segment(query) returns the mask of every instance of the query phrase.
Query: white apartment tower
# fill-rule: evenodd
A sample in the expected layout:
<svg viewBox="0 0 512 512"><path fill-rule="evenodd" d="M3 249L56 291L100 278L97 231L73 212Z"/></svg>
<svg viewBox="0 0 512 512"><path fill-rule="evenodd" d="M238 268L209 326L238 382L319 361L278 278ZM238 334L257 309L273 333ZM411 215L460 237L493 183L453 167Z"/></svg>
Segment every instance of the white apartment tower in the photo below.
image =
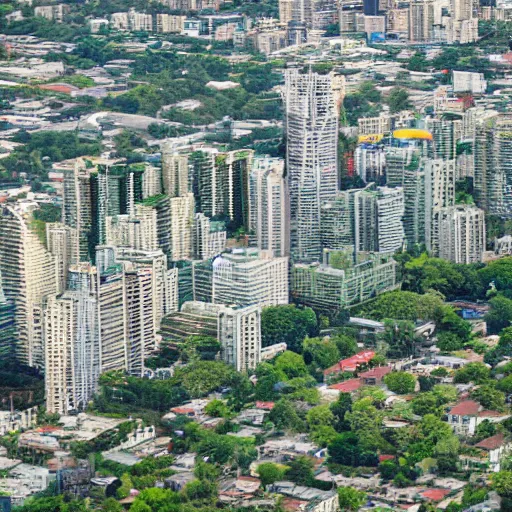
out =
<svg viewBox="0 0 512 512"><path fill-rule="evenodd" d="M194 220L194 196L191 192L179 197L174 197L170 199L170 231L170 259L173 261L192 259L192 240Z"/></svg>
<svg viewBox="0 0 512 512"><path fill-rule="evenodd" d="M220 221L212 221L202 213L195 213L193 244L194 242L194 257L201 260L206 260L214 257L220 254L225 250L226 244L226 233L225 224Z"/></svg>
<svg viewBox="0 0 512 512"><path fill-rule="evenodd" d="M426 159L424 163L425 179L425 239L427 248L433 254L437 254L439 250L439 212L441 208L449 207L455 205L455 179L456 167L456 160Z"/></svg>
<svg viewBox="0 0 512 512"><path fill-rule="evenodd" d="M46 250L45 246L31 227L31 216L14 207L5 206L0 209L0 271L4 294L7 301L15 305L15 323L18 342L16 353L19 362L29 366L44 367L44 354L42 334L42 302L45 297L56 293L57 289L55 262L54 256Z"/></svg>
<svg viewBox="0 0 512 512"><path fill-rule="evenodd" d="M44 312L45 358L45 376L46 406L48 411L52 413L67 414L72 410L84 410L97 388L97 384L100 373L100 346L97 317L97 300L86 291L67 291L62 295L49 297Z"/></svg>
<svg viewBox="0 0 512 512"><path fill-rule="evenodd" d="M332 74L322 75L309 71L302 72L297 69L290 69L285 72L284 100L285 108L285 129L287 140L286 164L290 199L290 224L291 256L294 261L312 262L320 260L322 251L321 244L320 219L321 203L335 196L338 188L337 165L337 147L339 112L343 96L343 79Z"/></svg>
<svg viewBox="0 0 512 512"><path fill-rule="evenodd" d="M272 251L276 257L289 256L289 236L287 223L288 215L288 199L286 183L284 176L284 160L277 158L259 157L254 159L250 179L251 223L250 230L255 231L258 249Z"/></svg>
<svg viewBox="0 0 512 512"><path fill-rule="evenodd" d="M212 302L217 304L246 306L256 304L263 306L269 306L283 304L288 304L289 298L288 273L288 257L273 258L268 252L251 249L237 249L230 253L224 254L215 259L213 265Z"/></svg>
<svg viewBox="0 0 512 512"><path fill-rule="evenodd" d="M439 257L445 259L461 264L465 264L481 262L485 248L486 237L485 224L485 212L482 210L473 206L460 205L450 207L441 209L439 213Z"/></svg>
<svg viewBox="0 0 512 512"><path fill-rule="evenodd" d="M56 275L57 293L63 293L67 287L68 265L76 265L79 261L78 245L77 243L78 235L76 229L72 228L61 223L46 223L46 230L47 249L55 257L55 269Z"/></svg>
<svg viewBox="0 0 512 512"><path fill-rule="evenodd" d="M170 197L177 197L185 195L189 190L189 168L188 155L179 153L168 146L162 150L162 171L163 189L164 193Z"/></svg>

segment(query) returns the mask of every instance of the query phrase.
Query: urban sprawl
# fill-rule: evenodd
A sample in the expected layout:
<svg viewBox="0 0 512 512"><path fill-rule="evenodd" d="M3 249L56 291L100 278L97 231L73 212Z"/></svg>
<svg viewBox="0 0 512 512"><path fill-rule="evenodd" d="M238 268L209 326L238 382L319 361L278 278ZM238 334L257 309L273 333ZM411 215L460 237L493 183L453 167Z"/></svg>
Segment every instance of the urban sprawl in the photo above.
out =
<svg viewBox="0 0 512 512"><path fill-rule="evenodd" d="M355 512L359 511L460 512L512 511L512 1L506 0L112 0L3 0L0 4L0 512Z"/></svg>

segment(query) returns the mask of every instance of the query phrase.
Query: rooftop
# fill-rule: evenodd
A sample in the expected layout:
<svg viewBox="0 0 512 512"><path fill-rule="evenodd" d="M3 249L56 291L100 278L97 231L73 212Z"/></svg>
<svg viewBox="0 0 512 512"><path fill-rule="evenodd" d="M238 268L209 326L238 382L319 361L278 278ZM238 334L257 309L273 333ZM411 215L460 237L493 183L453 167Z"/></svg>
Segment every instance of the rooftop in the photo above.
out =
<svg viewBox="0 0 512 512"><path fill-rule="evenodd" d="M486 450L493 450L498 448L505 444L505 437L503 433L499 433L491 437L485 439L475 445L478 449L479 448Z"/></svg>
<svg viewBox="0 0 512 512"><path fill-rule="evenodd" d="M478 402L471 400L466 400L457 404L451 409L450 414L455 415L464 416L477 415L481 408L480 404Z"/></svg>

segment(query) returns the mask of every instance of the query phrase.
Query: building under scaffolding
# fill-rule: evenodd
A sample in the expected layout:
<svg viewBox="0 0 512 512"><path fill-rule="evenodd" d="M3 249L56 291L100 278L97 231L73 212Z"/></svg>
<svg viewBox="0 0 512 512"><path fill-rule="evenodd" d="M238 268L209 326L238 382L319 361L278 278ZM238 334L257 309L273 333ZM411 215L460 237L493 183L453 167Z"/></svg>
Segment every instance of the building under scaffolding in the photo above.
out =
<svg viewBox="0 0 512 512"><path fill-rule="evenodd" d="M319 261L321 257L321 203L335 197L338 188L337 165L338 123L340 106L343 99L344 87L343 77L338 77L333 74L320 75L311 70L302 72L298 69L288 69L285 73L284 101L285 109L285 130L287 141L286 164L290 198L290 223L291 257L294 262L308 262Z"/></svg>
<svg viewBox="0 0 512 512"><path fill-rule="evenodd" d="M325 254L325 262L321 264L296 264L291 267L291 278L292 296L295 302L311 307L316 310L333 312L362 303L381 293L395 289L399 287L396 272L396 261L389 255L375 254L359 255L360 262L354 265L351 261L351 257L334 257L336 253ZM334 268L333 264L339 266L344 268ZM343 261L343 265L339 265L339 261ZM331 265L327 264L330 259Z"/></svg>

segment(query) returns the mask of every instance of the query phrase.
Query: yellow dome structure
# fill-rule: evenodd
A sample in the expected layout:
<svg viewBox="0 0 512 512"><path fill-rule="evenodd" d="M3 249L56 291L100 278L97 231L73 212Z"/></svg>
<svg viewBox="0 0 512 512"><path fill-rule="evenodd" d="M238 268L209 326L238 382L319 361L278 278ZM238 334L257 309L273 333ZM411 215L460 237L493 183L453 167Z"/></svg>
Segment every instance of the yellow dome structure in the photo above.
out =
<svg viewBox="0 0 512 512"><path fill-rule="evenodd" d="M398 129L393 132L393 138L400 139L414 139L433 140L432 134L426 130L420 129L414 129Z"/></svg>

